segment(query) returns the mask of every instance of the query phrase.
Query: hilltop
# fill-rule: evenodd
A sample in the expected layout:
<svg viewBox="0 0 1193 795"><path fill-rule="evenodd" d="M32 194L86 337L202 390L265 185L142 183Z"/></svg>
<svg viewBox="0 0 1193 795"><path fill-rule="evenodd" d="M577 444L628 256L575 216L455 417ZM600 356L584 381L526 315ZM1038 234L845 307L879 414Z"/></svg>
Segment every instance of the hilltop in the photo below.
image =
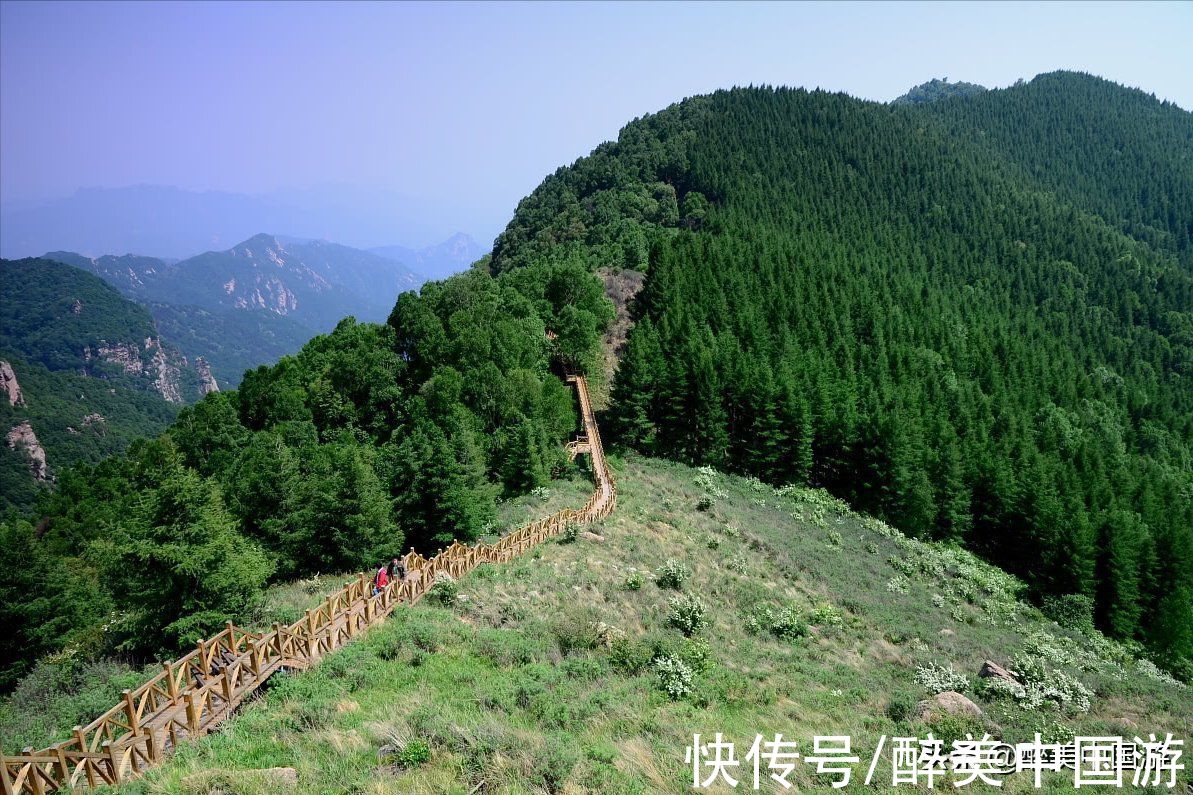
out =
<svg viewBox="0 0 1193 795"><path fill-rule="evenodd" d="M1188 245L1193 208L1193 113L1094 76L1060 71L1014 87L919 105L886 105L825 92L783 88L735 89L694 97L628 124L614 141L549 176L520 206L495 245L491 267L500 274L540 260L576 262L594 272L645 271L615 379L606 423L611 436L642 452L760 477L771 483L810 482L916 536L960 542L1027 581L1035 600L1074 594L1092 598L1096 623L1117 637L1145 641L1174 669L1193 656L1193 390L1188 379L1193 299Z"/></svg>
<svg viewBox="0 0 1193 795"><path fill-rule="evenodd" d="M172 761L121 792L186 793L287 791L284 783L250 771L270 767L295 767L298 792L508 792L687 792L692 776L682 757L693 733L722 732L747 748L755 733L781 731L807 753L813 734L850 734L864 759L882 733L952 738L985 731L1010 742L1029 740L1037 730L1055 737L1171 731L1186 738L1193 727L1193 699L1187 690L1096 633L1059 626L1016 598L1023 584L956 548L911 540L880 522L854 513L820 490L769 487L759 482L631 456L616 462L620 509L595 530L603 539L549 544L508 566L482 567L440 599L405 611L308 672L282 678L219 734L182 749ZM1030 707L1032 696L996 696L976 675L987 658L1014 668L1022 654L1037 661L1033 674L1073 700ZM939 719L927 726L914 710L945 679L980 705L985 717ZM513 524L585 497L585 484L563 481L508 506L502 518ZM688 637L669 620L674 600L697 599L706 623ZM689 573L676 590L656 584L660 568ZM801 764L792 780L802 788L828 784ZM667 695L658 660L679 660L678 675L665 678L675 696ZM1031 792L1030 780L1019 776L1004 791ZM1044 791L1066 791L1072 774L1054 780Z"/></svg>

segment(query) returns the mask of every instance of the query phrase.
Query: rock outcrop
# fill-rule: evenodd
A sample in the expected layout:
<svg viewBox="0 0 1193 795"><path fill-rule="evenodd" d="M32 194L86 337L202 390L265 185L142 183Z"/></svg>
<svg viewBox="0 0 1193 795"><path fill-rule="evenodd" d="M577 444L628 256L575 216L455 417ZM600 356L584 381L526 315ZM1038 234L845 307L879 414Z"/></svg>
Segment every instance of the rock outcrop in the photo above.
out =
<svg viewBox="0 0 1193 795"><path fill-rule="evenodd" d="M102 341L95 356L105 363L119 366L126 375L147 377L152 383L155 390L167 401L173 403L182 403L181 372L189 363L174 350L166 351L157 337L146 337L142 346L127 342L108 343ZM214 384L207 366L205 380L201 371L199 375L205 386L208 379ZM89 346L83 352L85 361L90 362L93 357ZM203 389L203 395L213 389Z"/></svg>
<svg viewBox="0 0 1193 795"><path fill-rule="evenodd" d="M1020 682L1013 673L992 661L986 660L982 666L978 674L979 678L993 678L1000 679L1017 684Z"/></svg>
<svg viewBox="0 0 1193 795"><path fill-rule="evenodd" d="M982 710L973 702L962 694L952 691L945 691L930 698L918 702L914 714L916 718L929 723L941 717L949 715L953 716L970 717L979 719L984 717Z"/></svg>
<svg viewBox="0 0 1193 795"><path fill-rule="evenodd" d="M151 359L147 369L153 380L154 386L166 401L173 403L183 403L180 385L180 367L165 352L156 338L147 338L145 344L146 352L153 351ZM181 364L185 365L185 359Z"/></svg>
<svg viewBox="0 0 1193 795"><path fill-rule="evenodd" d="M211 393L220 391L217 382L212 375L209 363L201 355L195 359L195 366L196 372L199 378L199 387L201 395L205 395Z"/></svg>
<svg viewBox="0 0 1193 795"><path fill-rule="evenodd" d="M102 343L98 346L97 356L105 363L119 365L125 374L134 375L140 375L145 369L141 358L141 352L134 344L121 342L112 344ZM89 349L84 353L85 359L89 359Z"/></svg>
<svg viewBox="0 0 1193 795"><path fill-rule="evenodd" d="M0 392L6 394L10 406L26 406L25 400L14 371L9 362L5 361L0 361Z"/></svg>
<svg viewBox="0 0 1193 795"><path fill-rule="evenodd" d="M46 455L28 421L24 421L9 430L6 437L7 444L12 449L21 451L28 457L30 469L37 481L42 482L48 480L48 469Z"/></svg>

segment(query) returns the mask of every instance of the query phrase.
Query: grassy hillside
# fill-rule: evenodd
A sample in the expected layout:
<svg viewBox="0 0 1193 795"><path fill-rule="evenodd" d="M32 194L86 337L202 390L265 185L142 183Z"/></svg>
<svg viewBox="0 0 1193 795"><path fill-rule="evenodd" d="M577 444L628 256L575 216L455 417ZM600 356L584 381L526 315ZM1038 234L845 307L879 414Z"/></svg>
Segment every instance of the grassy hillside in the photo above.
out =
<svg viewBox="0 0 1193 795"><path fill-rule="evenodd" d="M682 759L692 733L725 732L743 754L756 733L794 736L805 753L814 734L849 733L864 759L880 734L955 737L986 731L1013 742L1040 732L1053 737L1170 731L1187 738L1193 725L1193 695L1099 635L1061 628L1015 598L1021 584L964 552L907 539L880 522L851 513L822 491L782 488L633 456L616 462L620 508L598 531L606 540L549 544L509 566L480 568L459 584L458 597L407 609L308 673L282 677L219 734L181 749L171 762L119 791L126 793L275 793L288 787L254 769L293 766L302 793L689 792L691 776ZM1077 697L1067 708L1022 708L1015 701L980 695L975 673L986 658L1010 665L1020 651L1037 658L1059 690ZM916 670L951 665L968 681L958 685L985 710L985 721L952 719L925 726L910 716L930 677ZM580 495L580 485L563 483L504 507L511 522ZM670 600L688 595L703 603L707 624L687 638L669 622ZM691 671L691 692L667 695L654 661L667 656ZM691 571L678 590L660 587L654 577L671 560ZM792 780L804 788L826 785L800 763ZM1028 792L1031 782L1018 778L1003 789ZM1073 679L1091 691L1089 711L1081 711L1083 691ZM1071 777L1052 782L1055 792L1071 788Z"/></svg>

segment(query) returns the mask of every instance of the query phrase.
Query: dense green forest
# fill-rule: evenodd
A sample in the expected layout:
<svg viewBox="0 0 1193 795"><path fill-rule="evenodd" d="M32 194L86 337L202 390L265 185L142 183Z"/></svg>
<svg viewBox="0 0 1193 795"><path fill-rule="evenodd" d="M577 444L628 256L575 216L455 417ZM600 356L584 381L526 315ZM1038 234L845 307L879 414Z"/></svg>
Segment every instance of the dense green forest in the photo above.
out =
<svg viewBox="0 0 1193 795"><path fill-rule="evenodd" d="M134 438L157 435L177 416L177 408L163 397L153 360L160 347L146 348L146 340L158 339L158 332L148 310L126 299L101 279L76 268L40 259L0 260L0 360L11 364L23 397L18 405L0 399L0 431L5 432L27 421L47 456L48 472L44 482L33 478L25 452L7 445L0 447L0 515L31 508L38 494L49 486L55 473L79 462L93 464L124 449ZM168 386L176 389L180 399L196 399L199 393L198 374L183 364L180 354L167 344L161 351L168 368ZM141 369L131 374L116 356ZM119 353L101 353L104 345Z"/></svg>
<svg viewBox="0 0 1193 795"><path fill-rule="evenodd" d="M410 546L421 551L493 530L495 500L527 491L569 468L560 445L576 429L572 396L550 369L556 359L591 368L613 310L593 272L598 268L646 270L604 425L624 443L648 453L763 478L823 486L915 536L962 543L1024 578L1039 603L1082 612L1115 637L1147 643L1156 659L1188 677L1193 651L1193 278L1186 255L1192 177L1187 153L1190 114L1089 76L1061 73L1003 91L895 107L802 89L740 89L694 98L627 125L616 141L550 176L521 203L489 259L465 274L400 295L387 324L343 323L276 365L246 372L238 391L208 395L164 433L98 465L67 472L26 518L0 526L0 619L15 639L0 651L0 685L11 685L39 654L61 650L144 655L175 651L248 609L266 582L357 569ZM1018 130L1019 105L1049 110L1036 132ZM1116 192L1124 185L1147 186L1156 193L1140 210ZM1105 140L1130 153L1134 164L1122 178ZM1091 148L1082 160L1056 157L1067 139ZM1006 105L1005 132L987 134ZM967 107L980 101L995 108L978 118Z"/></svg>
<svg viewBox="0 0 1193 795"><path fill-rule="evenodd" d="M599 266L648 269L606 422L624 442L646 452L782 481L819 484L916 536L956 540L1026 579L1036 599L1090 605L1097 624L1113 636L1147 642L1158 657L1187 671L1193 650L1193 281L1187 252L1193 205L1193 115L1089 75L1050 74L1011 89L916 106L879 105L835 94L766 88L727 91L691 99L628 125L615 142L555 174L523 203L493 252L497 272L563 253Z"/></svg>
<svg viewBox="0 0 1193 795"><path fill-rule="evenodd" d="M236 392L219 392L184 410L167 433L133 445L126 454L66 472L29 518L0 525L0 622L13 633L0 654L0 684L11 685L42 653L63 650L91 655L118 652L138 656L178 651L247 611L268 581L363 569L411 547L427 552L456 538L470 541L493 529L495 500L528 491L570 468L562 446L577 428L572 391L549 370L553 354L579 362L589 359L613 312L597 280L579 265L564 263L526 268L497 280L481 269L401 295L387 324L361 324L350 318L275 365L247 372Z"/></svg>

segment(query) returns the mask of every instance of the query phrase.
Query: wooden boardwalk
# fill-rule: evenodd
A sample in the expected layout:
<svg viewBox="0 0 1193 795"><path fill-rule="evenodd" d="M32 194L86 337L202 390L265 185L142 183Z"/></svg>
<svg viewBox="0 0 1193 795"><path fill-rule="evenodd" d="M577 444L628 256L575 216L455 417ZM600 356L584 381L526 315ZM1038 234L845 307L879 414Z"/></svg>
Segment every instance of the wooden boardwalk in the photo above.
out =
<svg viewBox="0 0 1193 795"><path fill-rule="evenodd" d="M177 743L212 732L277 671L305 669L317 664L323 657L386 618L398 604L416 604L433 585L438 572L459 578L481 563L504 563L574 524L598 521L611 513L616 503L616 485L605 459L585 377L570 375L566 379L575 386L584 428L582 437L568 445L569 455L589 454L596 488L582 509L567 509L508 533L493 544L462 545L457 542L429 559L410 551L403 557L409 576L373 596L370 575L363 574L289 627L277 624L267 633L250 632L228 623L224 631L202 642L185 657L163 664L163 671L136 690L124 691L123 700L85 727L75 727L72 738L40 750L26 748L18 755L2 755L3 795L37 795L127 781L163 758Z"/></svg>

